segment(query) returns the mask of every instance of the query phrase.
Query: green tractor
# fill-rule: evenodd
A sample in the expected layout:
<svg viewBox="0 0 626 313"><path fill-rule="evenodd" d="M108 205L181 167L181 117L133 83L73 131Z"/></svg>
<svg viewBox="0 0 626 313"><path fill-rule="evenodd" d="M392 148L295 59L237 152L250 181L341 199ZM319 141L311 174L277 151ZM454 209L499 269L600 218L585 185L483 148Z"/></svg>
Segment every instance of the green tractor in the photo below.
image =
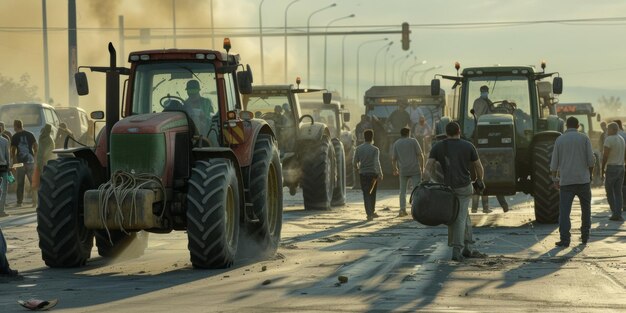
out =
<svg viewBox="0 0 626 313"><path fill-rule="evenodd" d="M191 263L196 268L222 268L230 266L238 256L264 256L274 254L279 243L282 223L282 175L276 138L271 128L264 120L254 119L251 112L242 111L240 95L251 91L252 75L250 68L242 71L238 55L229 55L230 41L225 39L224 46L227 52L196 49L175 49L132 52L129 57L130 68L117 67L115 49L109 43L110 65L105 67L85 67L93 71L106 72L106 126L96 140L96 146L57 150L59 158L48 163L43 170L37 211L39 244L44 262L51 267L72 267L84 265L89 258L94 241L102 257L114 257L130 246L134 255L142 254L147 244L147 233L166 233L176 230L187 232ZM88 94L87 74L79 71L75 76L78 95ZM124 104L120 110L120 75L126 75ZM103 119L105 112L92 112L93 119Z"/></svg>
<svg viewBox="0 0 626 313"><path fill-rule="evenodd" d="M465 68L459 76L460 65L456 63L457 76L435 75L454 82L455 95L454 116L443 118L436 128L438 134L442 133L447 123L453 120L460 124L463 138L472 141L476 147L485 170L485 195L514 195L518 190L534 196L534 207L536 220L540 223L558 223L558 190L552 188L552 182L550 172L550 163L555 140L563 132L563 121L551 112L555 112L553 95L562 93L562 78L556 73L545 73L545 62L540 73L530 66L498 66ZM481 101L481 89L488 87L490 110L479 116L474 106ZM431 83L431 93L438 96L440 89L440 80L435 78ZM554 76L552 84L540 80Z"/></svg>

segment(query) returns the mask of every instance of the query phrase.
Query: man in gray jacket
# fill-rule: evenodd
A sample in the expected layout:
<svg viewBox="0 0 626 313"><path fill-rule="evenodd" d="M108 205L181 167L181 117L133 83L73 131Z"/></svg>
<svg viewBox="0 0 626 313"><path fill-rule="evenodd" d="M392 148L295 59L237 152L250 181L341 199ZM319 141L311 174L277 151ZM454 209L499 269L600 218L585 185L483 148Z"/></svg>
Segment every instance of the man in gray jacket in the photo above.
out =
<svg viewBox="0 0 626 313"><path fill-rule="evenodd" d="M394 171L394 175L399 176L399 200L400 208L398 216L401 217L408 215L406 211L406 194L408 181L411 180L413 186L416 186L420 183L423 170L423 155L421 147L417 140L414 138L409 137L410 129L406 127L400 130L401 138L396 141L393 146L392 163L392 167Z"/></svg>
<svg viewBox="0 0 626 313"><path fill-rule="evenodd" d="M575 196L577 196L580 202L582 212L581 239L583 244L587 243L589 237L591 218L591 188L590 184L592 176L595 160L590 140L585 134L578 131L579 121L574 117L569 117L566 122L567 130L556 140L552 156L550 168L555 188L559 189L560 193L559 208L559 225L560 241L556 242L556 246L563 247L568 247L571 241L570 236L571 223L570 216L572 203Z"/></svg>
<svg viewBox="0 0 626 313"><path fill-rule="evenodd" d="M376 195L377 187L377 181L383 179L383 174L381 168L379 156L379 149L373 145L373 140L374 132L370 129L366 129L363 134L365 142L356 148L353 161L354 167L359 171L360 177L360 183L363 194L365 210L367 215L367 220L370 221L379 216L375 212Z"/></svg>

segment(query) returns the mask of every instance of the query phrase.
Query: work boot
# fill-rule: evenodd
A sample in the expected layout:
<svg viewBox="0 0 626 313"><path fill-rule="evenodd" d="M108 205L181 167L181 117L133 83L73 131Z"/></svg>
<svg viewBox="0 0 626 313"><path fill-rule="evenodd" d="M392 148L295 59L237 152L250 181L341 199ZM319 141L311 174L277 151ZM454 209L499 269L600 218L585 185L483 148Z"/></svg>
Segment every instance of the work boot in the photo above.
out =
<svg viewBox="0 0 626 313"><path fill-rule="evenodd" d="M373 213L372 213L371 217L373 218L377 218L380 216L375 212Z"/></svg>
<svg viewBox="0 0 626 313"><path fill-rule="evenodd" d="M506 205L502 207L504 213L508 212L509 210L509 209L508 205Z"/></svg>
<svg viewBox="0 0 626 313"><path fill-rule="evenodd" d="M397 217L403 217L408 215L409 214L405 211L407 210L400 210Z"/></svg>
<svg viewBox="0 0 626 313"><path fill-rule="evenodd" d="M462 253L463 257L468 258L486 258L487 256L487 255L477 250L472 250L465 248Z"/></svg>
<svg viewBox="0 0 626 313"><path fill-rule="evenodd" d="M488 208L485 208L481 211L486 214L494 212Z"/></svg>

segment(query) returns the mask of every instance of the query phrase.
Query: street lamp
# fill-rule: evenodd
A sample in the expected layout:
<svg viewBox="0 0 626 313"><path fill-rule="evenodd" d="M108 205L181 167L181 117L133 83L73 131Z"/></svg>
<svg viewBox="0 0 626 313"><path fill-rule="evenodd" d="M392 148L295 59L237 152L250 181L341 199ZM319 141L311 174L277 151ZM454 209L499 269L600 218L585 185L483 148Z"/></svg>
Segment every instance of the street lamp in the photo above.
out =
<svg viewBox="0 0 626 313"><path fill-rule="evenodd" d="M262 8L263 2L266 0L261 0L259 6L259 29L260 49L260 53L261 73L261 83L264 84L264 67L263 38L262 17Z"/></svg>
<svg viewBox="0 0 626 313"><path fill-rule="evenodd" d="M408 78L409 71L413 68L426 64L427 62L428 61L424 60L420 62L417 62L409 67L404 71L402 76L403 80L402 80L404 84L408 83L407 76ZM417 56L416 59L417 61Z"/></svg>
<svg viewBox="0 0 626 313"><path fill-rule="evenodd" d="M386 48L387 48L387 52L388 51L390 47L394 42L392 41L388 44L383 46L379 49L375 55L374 62L374 77L373 82L374 80L374 85L376 85L377 61L378 56L383 49Z"/></svg>
<svg viewBox="0 0 626 313"><path fill-rule="evenodd" d="M398 58L392 65L392 85L395 85L395 67L399 60L400 62L401 60L400 65L410 57L413 53L413 51L412 51L405 56L407 57L401 58L403 57Z"/></svg>
<svg viewBox="0 0 626 313"><path fill-rule="evenodd" d="M325 33L324 38L324 73L323 88L327 88L326 84L327 82L327 36ZM328 27L333 23L341 20L355 17L355 13L350 15L338 18L332 20L326 25L325 32L326 34L328 31Z"/></svg>
<svg viewBox="0 0 626 313"><path fill-rule="evenodd" d="M412 85L413 84L413 80L415 76L419 73L422 73L420 84L423 84L423 81L426 74L427 72L443 67L440 65L436 66L434 66L430 68L424 70L418 71L413 72L409 81Z"/></svg>
<svg viewBox="0 0 626 313"><path fill-rule="evenodd" d="M288 80L288 62L287 35L287 14L290 7L291 6L301 0L294 0L288 4L285 10L284 17L284 81L287 82Z"/></svg>
<svg viewBox="0 0 626 313"><path fill-rule="evenodd" d="M359 58L360 54L360 50L364 45L377 42L384 41L388 40L388 38L384 38L382 39L377 39L366 41L360 44L357 49L357 55L356 62L357 60L356 69L356 95L355 100L358 105L359 102L359 77L360 79L359 66L360 61Z"/></svg>
<svg viewBox="0 0 626 313"><path fill-rule="evenodd" d="M310 14L307 20L307 83L310 87L310 34L310 21L313 15L327 9L329 9L336 6L336 3L332 3L332 4L322 8L315 11Z"/></svg>

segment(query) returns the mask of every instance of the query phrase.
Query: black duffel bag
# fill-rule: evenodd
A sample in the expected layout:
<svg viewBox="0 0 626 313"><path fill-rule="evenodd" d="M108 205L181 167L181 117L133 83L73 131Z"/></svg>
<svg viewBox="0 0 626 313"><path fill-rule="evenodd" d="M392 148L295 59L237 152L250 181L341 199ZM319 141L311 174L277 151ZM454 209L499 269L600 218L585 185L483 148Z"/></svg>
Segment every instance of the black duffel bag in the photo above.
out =
<svg viewBox="0 0 626 313"><path fill-rule="evenodd" d="M414 220L424 225L431 226L437 226L442 224L451 225L457 218L459 211L459 200L452 188L444 184L428 182L423 182L413 189L410 199L411 207L411 213Z"/></svg>

